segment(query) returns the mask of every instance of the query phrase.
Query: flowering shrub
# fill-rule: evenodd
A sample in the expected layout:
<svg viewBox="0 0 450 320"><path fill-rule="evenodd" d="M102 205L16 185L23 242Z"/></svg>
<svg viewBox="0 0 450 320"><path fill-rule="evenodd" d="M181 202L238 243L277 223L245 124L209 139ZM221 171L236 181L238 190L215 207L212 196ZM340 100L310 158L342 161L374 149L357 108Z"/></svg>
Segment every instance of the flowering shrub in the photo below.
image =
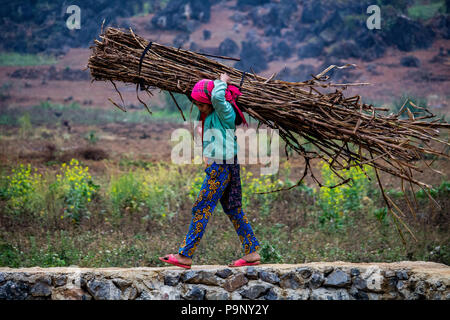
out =
<svg viewBox="0 0 450 320"><path fill-rule="evenodd" d="M362 170L359 166L354 166L346 170L339 171L339 173L344 179L351 178L349 183L333 188L328 188L340 183L341 179L331 170L328 163L321 161L321 173L324 187L320 188L318 196L318 204L322 211L319 217L319 221L322 225L328 222L333 226L337 228L341 228L346 215L350 211L356 211L362 207L361 200L366 197L369 189L370 183ZM373 169L365 164L364 169L368 175L373 177Z"/></svg>
<svg viewBox="0 0 450 320"><path fill-rule="evenodd" d="M61 166L61 174L56 174L56 183L55 181L56 189L60 190L65 203L64 214L61 218L67 217L71 219L73 222L78 224L81 220L83 216L89 217L90 213L88 210L87 205L91 202L94 195L99 188L99 185L94 184L91 176L88 171L88 167L84 167L79 164L78 160L72 159L69 164L63 163Z"/></svg>
<svg viewBox="0 0 450 320"><path fill-rule="evenodd" d="M42 199L40 191L44 183L42 175L37 173L37 169L34 169L35 173L31 174L32 170L29 163L26 167L21 163L18 168L12 170L12 175L7 177L7 187L5 193L6 199L8 199L7 208L13 213L17 214L26 211L38 210L39 205L42 204Z"/></svg>

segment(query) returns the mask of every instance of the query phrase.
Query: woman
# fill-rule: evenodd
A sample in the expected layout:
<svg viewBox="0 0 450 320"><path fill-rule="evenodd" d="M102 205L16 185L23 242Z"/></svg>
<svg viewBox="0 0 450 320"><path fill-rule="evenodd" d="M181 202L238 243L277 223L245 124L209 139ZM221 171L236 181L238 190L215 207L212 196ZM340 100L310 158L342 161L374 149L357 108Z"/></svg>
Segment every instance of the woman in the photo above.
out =
<svg viewBox="0 0 450 320"><path fill-rule="evenodd" d="M219 201L227 215L231 220L241 242L245 255L241 258L228 265L234 267L260 264L260 257L257 251L260 247L242 207L242 196L240 180L240 167L237 161L237 143L235 135L236 125L246 121L234 102L236 95L240 94L236 87L228 85L230 79L227 74L221 74L219 79L214 81L206 79L197 82L192 91L191 96L200 112L199 118L202 122L202 138L206 177L203 182L201 190L192 209L192 217L188 232L177 254L170 254L158 259L167 263L190 269L193 255L203 235L210 217ZM214 135L215 140L203 139L212 128L218 134ZM224 152L215 152L222 149Z"/></svg>

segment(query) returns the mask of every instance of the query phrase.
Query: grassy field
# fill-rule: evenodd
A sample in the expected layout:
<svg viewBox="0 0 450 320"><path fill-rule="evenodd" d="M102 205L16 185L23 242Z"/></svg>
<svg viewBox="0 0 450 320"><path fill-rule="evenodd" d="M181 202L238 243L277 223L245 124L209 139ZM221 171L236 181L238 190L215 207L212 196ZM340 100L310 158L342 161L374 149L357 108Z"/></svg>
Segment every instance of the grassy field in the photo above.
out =
<svg viewBox="0 0 450 320"><path fill-rule="evenodd" d="M23 67L26 66L49 65L56 64L58 60L54 57L45 55L37 54L24 54L13 52L2 52L0 55L0 66L19 66Z"/></svg>
<svg viewBox="0 0 450 320"><path fill-rule="evenodd" d="M178 166L167 163L148 164L143 169L132 166L126 168L110 167L110 171L102 176L91 176L88 167L76 160L54 166L41 173L32 167L23 164L9 172L2 172L1 191L0 266L21 267L40 266L44 267L77 265L87 267L108 267L159 266L158 256L176 251L186 233L191 214L190 210L201 184L204 172L199 166ZM339 260L357 262L414 260L436 261L449 264L448 219L445 212L450 190L450 182L444 181L433 189L433 195L443 208L440 212L431 210L425 194L417 193L420 216L405 219L419 241L415 242L406 234L407 246L403 245L390 217L383 208L379 193L357 170L346 172L347 176L355 179L353 186L317 190L304 185L289 192L262 194L254 194L294 183L288 179L289 165L284 162L279 175L255 177L243 168L242 173L244 208L262 245L260 253L265 263L295 263ZM229 220L218 205L194 258L196 264L225 264L241 255L239 241ZM322 177L329 183L335 179L326 165L321 166ZM398 199L401 195L398 191L389 190L390 195Z"/></svg>
<svg viewBox="0 0 450 320"><path fill-rule="evenodd" d="M176 165L164 156L158 160L141 157L144 152L157 153L156 147L163 144L170 149L166 139L159 131L163 126L170 132L169 122L176 126L181 122L179 112L155 112L153 117L143 116L138 109L125 113L114 109L108 110L82 107L77 104L60 105L44 102L39 105L26 108L8 108L0 117L0 145L5 148L0 167L0 266L19 267L39 266L44 267L77 265L84 267L109 267L160 266L159 256L177 251L186 233L191 217L191 211L205 174L202 165ZM402 229L406 244L402 242L392 217L387 213L378 188L374 183L367 180L362 172L354 168L342 174L353 179L353 184L334 188L320 188L308 183L286 192L259 194L276 188L290 186L296 182L294 171L303 172L282 158L279 172L272 176L260 176L247 165L240 166L243 189L243 207L261 244L260 253L264 263L299 263L316 261L387 262L410 260L436 261L450 265L450 244L448 211L450 182L444 178L434 179L432 194L442 209L435 208L421 191L415 191L417 216L409 215L404 219L418 241ZM194 257L194 264L226 264L243 255L238 238L231 223L218 204ZM26 156L17 148L39 150L47 143L55 143L57 151L61 153L73 145L86 145L107 148L121 147L104 159L86 160L81 154L73 153L73 157L37 157L38 151ZM334 185L336 178L324 163L316 162L314 166L325 185ZM399 188L386 187L390 196L394 198L404 212L408 213L408 207ZM145 128L152 138L138 139L141 122L147 122ZM58 123L67 118L73 127L69 133ZM101 128L113 123L108 132L94 131L89 128ZM442 168L443 160L434 162L435 168ZM365 168L368 174L374 176L369 168Z"/></svg>

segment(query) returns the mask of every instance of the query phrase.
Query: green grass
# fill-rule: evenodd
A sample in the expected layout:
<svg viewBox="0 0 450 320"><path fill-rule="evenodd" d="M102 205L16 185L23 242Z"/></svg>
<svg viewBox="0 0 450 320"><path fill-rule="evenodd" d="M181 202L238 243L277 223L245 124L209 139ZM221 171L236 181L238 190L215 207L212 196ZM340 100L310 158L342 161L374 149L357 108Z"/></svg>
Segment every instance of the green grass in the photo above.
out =
<svg viewBox="0 0 450 320"><path fill-rule="evenodd" d="M140 110L131 110L123 112L113 106L109 109L82 106L76 102L68 104L57 104L44 101L37 105L21 108L5 108L0 116L0 124L16 126L22 125L24 115L29 114L32 126L58 123L62 119L67 120L71 123L85 125L96 125L110 123L143 123L161 121L176 123L182 123L183 119L178 111L171 111L164 109L157 109L153 110L151 115L144 108Z"/></svg>
<svg viewBox="0 0 450 320"><path fill-rule="evenodd" d="M0 66L30 66L45 65L49 65L57 63L57 59L51 56L38 54L24 54L12 52L4 52L0 54Z"/></svg>
<svg viewBox="0 0 450 320"><path fill-rule="evenodd" d="M162 266L157 257L177 250L185 235L191 218L191 209L194 201L191 193L204 173L201 166L178 166L163 162L135 167L134 163L123 163L116 168L110 163L107 171L98 176L92 175L93 182L100 187L93 195L79 193L81 197L91 197L92 201L85 203L90 214L82 216L77 223L63 213L70 203L70 198L57 196L71 191L57 183L58 165L47 169L38 178L43 183L32 183L32 188L12 190L6 177L12 168L1 170L0 182L0 266L19 267L39 266L44 267L76 265L86 267L119 267ZM260 253L264 263L301 263L315 261L343 261L360 262L416 260L433 261L450 264L450 248L448 240L448 219L446 213L450 182L444 181L433 189L432 195L442 205L442 210L432 209L424 195L417 193L418 211L422 215L416 219L407 216L405 220L419 241L415 242L406 234L409 241L406 247L401 242L390 215L382 214L383 202L374 185L366 185L363 193L373 195L360 200L359 205L345 205L355 202L350 196L344 198L343 207L348 207L338 229L330 221L320 221L323 214L318 191L313 192L306 186L266 197L253 194L253 188L265 188L271 184L263 177L252 177L244 170L241 176L245 201L244 211L249 219L261 245ZM243 254L233 226L218 205L211 218L207 229L194 258L195 264L225 264ZM31 199L41 199L32 206L14 207L14 213L6 208L26 196ZM14 186L20 186L31 179L29 174L16 175ZM288 175L289 167L282 163L280 172L273 179L282 179ZM396 198L400 205L407 212L405 201ZM72 175L66 175L69 184ZM75 180L73 188L79 188ZM439 253L434 249L439 246Z"/></svg>
<svg viewBox="0 0 450 320"><path fill-rule="evenodd" d="M413 19L420 20L427 20L433 17L440 12L443 12L445 8L445 1L429 1L429 3L422 3L425 1L416 1L414 5L410 6L407 10L408 16Z"/></svg>

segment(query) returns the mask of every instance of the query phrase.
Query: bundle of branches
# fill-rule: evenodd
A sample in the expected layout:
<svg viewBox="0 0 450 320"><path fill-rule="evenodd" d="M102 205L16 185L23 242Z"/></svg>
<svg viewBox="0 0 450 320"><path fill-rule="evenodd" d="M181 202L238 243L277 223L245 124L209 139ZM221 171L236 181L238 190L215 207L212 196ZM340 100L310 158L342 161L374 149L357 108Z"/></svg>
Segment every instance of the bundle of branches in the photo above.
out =
<svg viewBox="0 0 450 320"><path fill-rule="evenodd" d="M329 163L331 169L342 180L337 185L325 187L333 188L351 181L342 177L338 171L358 165L364 171L364 164L375 168L377 182L387 206L404 241L399 222L415 237L402 218L406 215L383 190L379 170L401 179L403 192L410 211L415 215L412 203L405 192L405 181L414 195L413 185L420 187L436 205L440 206L429 193L431 186L413 177L414 171L423 172L415 163L421 159L432 170L424 156L437 158L441 156L449 158L446 151L450 143L439 139L439 128L448 129L450 125L435 117L428 109L416 105L407 100L397 114L387 114L385 109L362 103L360 96L345 97L343 91L349 86L363 83L343 84L330 83L327 73L334 68L345 68L333 65L306 82L288 82L274 79L275 74L268 78L241 71L209 58L203 54L150 42L135 34L131 29L127 32L109 27L100 36L100 40L96 40L88 65L94 80L111 81L116 88L114 81L136 84L136 92L140 101L148 108L139 96L139 91L144 90L152 96L150 89L157 88L190 96L191 89L198 80L205 78L216 79L220 73L228 73L232 84L240 86L242 93L238 101L241 109L260 123L277 130L285 142L286 150L290 148L305 158L304 174L292 188L301 184L308 172L320 188L323 184L315 177L311 169L311 159L319 158ZM430 146L432 142L444 146L443 150L439 151ZM312 144L315 148L305 148L305 144ZM113 103L125 112L123 107ZM407 118L400 117L405 113Z"/></svg>

